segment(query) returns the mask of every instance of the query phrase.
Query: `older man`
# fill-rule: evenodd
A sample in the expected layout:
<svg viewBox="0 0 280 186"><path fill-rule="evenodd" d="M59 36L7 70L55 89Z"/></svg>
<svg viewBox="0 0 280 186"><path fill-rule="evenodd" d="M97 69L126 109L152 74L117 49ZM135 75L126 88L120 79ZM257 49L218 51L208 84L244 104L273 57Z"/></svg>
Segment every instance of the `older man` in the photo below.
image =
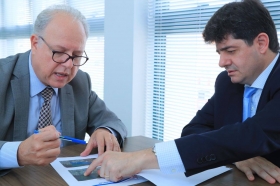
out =
<svg viewBox="0 0 280 186"><path fill-rule="evenodd" d="M120 146L126 136L126 128L117 116L107 108L104 102L91 89L91 81L89 75L83 71L79 70L79 66L84 65L89 59L85 51L85 47L88 36L88 26L84 16L77 10L71 7L64 5L58 5L47 8L39 14L34 25L34 32L31 36L31 51L6 58L0 60L0 71L1 75L0 82L0 141L0 169L4 170L21 166L30 165L46 165L56 159L60 152L61 141L58 136L63 135L84 139L86 132L91 136L85 150L80 154L84 156L88 155L93 148L98 148L98 153L102 154L105 150L120 151ZM63 141L63 145L68 145L72 143ZM39 130L39 134L33 134L35 130ZM51 95L47 99L45 95Z"/></svg>

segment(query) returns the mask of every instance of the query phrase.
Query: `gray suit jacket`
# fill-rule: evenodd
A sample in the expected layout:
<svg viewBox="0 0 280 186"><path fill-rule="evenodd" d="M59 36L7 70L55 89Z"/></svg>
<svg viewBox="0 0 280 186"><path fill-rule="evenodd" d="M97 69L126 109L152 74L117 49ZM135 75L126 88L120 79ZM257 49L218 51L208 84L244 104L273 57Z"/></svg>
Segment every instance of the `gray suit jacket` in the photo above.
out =
<svg viewBox="0 0 280 186"><path fill-rule="evenodd" d="M62 135L70 136L81 139L84 139L86 131L90 136L97 127L110 127L119 133L121 137L119 140L120 144L123 141L127 134L125 126L117 116L107 108L104 102L98 97L96 93L91 90L91 82L88 74L80 70L79 69L74 79L65 86L59 90L59 95L61 111ZM27 131L30 95L30 80L28 64L29 54L30 50L25 53L19 54L4 59L0 59L0 129L0 149L5 142L10 141L21 141L27 139ZM71 142L63 142L67 145L71 144Z"/></svg>

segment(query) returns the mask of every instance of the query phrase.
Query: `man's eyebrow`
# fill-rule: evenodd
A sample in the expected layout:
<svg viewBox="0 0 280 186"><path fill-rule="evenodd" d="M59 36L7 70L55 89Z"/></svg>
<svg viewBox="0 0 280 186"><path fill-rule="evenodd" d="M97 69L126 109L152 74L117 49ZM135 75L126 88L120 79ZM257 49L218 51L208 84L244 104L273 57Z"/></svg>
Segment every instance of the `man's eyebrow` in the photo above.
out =
<svg viewBox="0 0 280 186"><path fill-rule="evenodd" d="M233 46L227 46L225 47L220 49L216 49L216 52L219 53L221 51L227 50L227 49L235 47Z"/></svg>
<svg viewBox="0 0 280 186"><path fill-rule="evenodd" d="M59 52L60 51L66 51L69 49L65 47L60 45L55 46L59 49L55 50ZM82 53L85 51L76 50L78 51L73 51L73 53Z"/></svg>

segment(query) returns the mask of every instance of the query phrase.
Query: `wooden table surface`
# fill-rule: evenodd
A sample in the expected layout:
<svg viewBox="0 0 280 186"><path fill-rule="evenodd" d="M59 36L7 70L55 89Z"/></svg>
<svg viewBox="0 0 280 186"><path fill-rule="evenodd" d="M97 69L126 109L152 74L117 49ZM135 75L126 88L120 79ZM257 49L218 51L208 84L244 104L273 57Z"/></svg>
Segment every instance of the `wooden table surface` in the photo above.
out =
<svg viewBox="0 0 280 186"><path fill-rule="evenodd" d="M14 169L6 175L0 178L0 186L66 186L66 183L52 167L51 164L47 166L27 166L20 168ZM201 186L262 186L271 185L258 177L252 182L248 181L245 175L232 165L228 165L233 169L213 178L206 181L198 185ZM134 137L130 137L125 140L123 149L122 150L127 152L131 151L135 151L147 148L153 147L153 145L160 141L142 136L136 136ZM61 149L60 157L78 156L84 149L86 145L71 145L73 146L68 146ZM136 186L154 186L154 184L150 182L143 182L145 183L136 184ZM94 149L91 153L95 154L98 152ZM273 184L276 186L280 186L280 184Z"/></svg>

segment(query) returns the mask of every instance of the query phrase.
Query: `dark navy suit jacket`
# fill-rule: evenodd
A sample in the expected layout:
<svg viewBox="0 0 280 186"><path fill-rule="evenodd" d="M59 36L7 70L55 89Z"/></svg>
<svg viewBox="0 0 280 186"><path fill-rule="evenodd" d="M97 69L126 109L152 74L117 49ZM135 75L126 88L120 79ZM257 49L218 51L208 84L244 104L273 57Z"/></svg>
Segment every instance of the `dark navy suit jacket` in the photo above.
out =
<svg viewBox="0 0 280 186"><path fill-rule="evenodd" d="M187 176L209 169L258 156L262 156L276 165L280 168L280 64L280 57L279 57L266 82L260 98L255 116L246 120L242 124L243 108L243 100L244 84L233 84L226 71L220 73L216 79L214 95L209 99L202 109L198 111L196 115L189 124L184 127L181 138L175 140L177 147L185 168Z"/></svg>

